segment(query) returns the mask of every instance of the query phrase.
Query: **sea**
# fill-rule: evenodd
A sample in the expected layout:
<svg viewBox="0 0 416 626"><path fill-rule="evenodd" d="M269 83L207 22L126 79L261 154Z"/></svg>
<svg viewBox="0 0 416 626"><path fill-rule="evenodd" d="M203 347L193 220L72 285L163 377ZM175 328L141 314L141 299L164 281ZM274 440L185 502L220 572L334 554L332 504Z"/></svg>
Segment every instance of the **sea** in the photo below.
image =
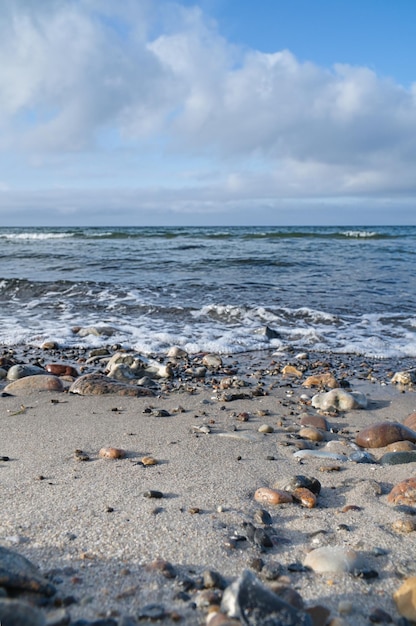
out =
<svg viewBox="0 0 416 626"><path fill-rule="evenodd" d="M118 344L146 355L163 355L172 346L179 346L191 354L206 352L236 354L265 349L364 355L381 359L416 356L416 226L344 227L277 227L156 227L0 228L0 343L4 346L40 346L46 341L54 340L62 346L94 347ZM112 337L90 335L80 338L72 329L78 326L111 326L116 330Z"/></svg>

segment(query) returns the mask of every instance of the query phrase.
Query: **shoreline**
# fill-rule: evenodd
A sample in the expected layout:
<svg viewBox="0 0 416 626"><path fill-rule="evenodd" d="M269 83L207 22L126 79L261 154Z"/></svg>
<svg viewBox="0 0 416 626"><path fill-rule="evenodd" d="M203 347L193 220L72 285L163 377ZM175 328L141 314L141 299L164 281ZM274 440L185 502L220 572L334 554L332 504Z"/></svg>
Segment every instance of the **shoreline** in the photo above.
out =
<svg viewBox="0 0 416 626"><path fill-rule="evenodd" d="M57 588L57 597L44 607L45 616L58 608L66 613L71 625L80 620L114 619L114 624L151 624L149 603L158 606L162 624L204 625L209 608L219 603L222 590L204 588L203 575L206 570L218 572L228 585L247 568L266 585L280 584L300 594L305 608L321 605L345 625L364 626L375 609L387 612L395 622L400 618L392 598L406 576L416 574L413 562L413 534L393 531L396 521L413 521L414 510L388 505L387 498L392 486L414 474L414 463L385 466L378 463L386 449L371 449L375 463L336 462L313 458L298 459L294 454L304 441L317 450L337 440L338 449L354 443L356 433L367 425L385 420L402 421L416 409L414 387L391 385L390 373L405 368L402 358L398 362L373 360L359 356L309 353L308 359L287 353L257 352L222 357L222 366L206 371L205 379L184 373L201 366L202 354L176 360L173 379L158 382L154 397L93 396L51 392L1 397L0 453L10 459L0 463L2 521L0 525L0 545L30 558ZM313 408L309 400L321 390L302 386L308 376L331 371L349 390L363 393L369 400L367 409L323 412ZM267 506L254 501L255 491L300 474L314 477L323 485L314 509L295 503ZM363 572L378 572L372 579L347 573L316 573L302 566L309 551L324 545L353 548L363 558ZM29 348L16 359L72 362L86 373L105 368L103 363L78 363L72 348L47 351ZM301 416L324 416L329 425L322 442L312 442L299 435ZM269 532L272 546L263 546L250 539L249 524ZM247 386L231 387L237 398L225 401L221 381L228 377L241 380ZM99 451L109 445L126 451L125 458L111 460L99 457ZM271 515L271 526L260 524L258 514L262 508ZM287 364L296 367L301 376L281 373ZM162 498L144 497L148 491L161 491ZM265 393L245 397L242 392L260 389ZM156 465L142 465L145 456L156 459ZM74 451L81 450L89 460L82 462ZM258 428L267 424L274 432L262 433Z"/></svg>

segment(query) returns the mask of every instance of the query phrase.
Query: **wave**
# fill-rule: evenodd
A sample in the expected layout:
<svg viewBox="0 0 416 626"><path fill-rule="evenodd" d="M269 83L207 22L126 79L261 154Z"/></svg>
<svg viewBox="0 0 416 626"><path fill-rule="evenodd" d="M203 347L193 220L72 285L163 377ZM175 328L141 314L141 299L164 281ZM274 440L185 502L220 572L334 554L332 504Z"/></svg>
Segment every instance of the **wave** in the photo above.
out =
<svg viewBox="0 0 416 626"><path fill-rule="evenodd" d="M19 241L28 240L34 240L36 241L52 239L61 239L70 238L75 236L75 234L70 232L64 232L60 233L54 232L46 233L48 232L23 232L21 233L0 233L0 238L2 239Z"/></svg>

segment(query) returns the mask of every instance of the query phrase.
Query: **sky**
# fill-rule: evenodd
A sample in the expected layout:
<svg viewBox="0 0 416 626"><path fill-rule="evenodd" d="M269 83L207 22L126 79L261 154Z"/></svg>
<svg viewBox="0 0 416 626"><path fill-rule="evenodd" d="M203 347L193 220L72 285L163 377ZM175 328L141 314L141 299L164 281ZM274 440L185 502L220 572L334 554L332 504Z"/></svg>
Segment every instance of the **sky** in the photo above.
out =
<svg viewBox="0 0 416 626"><path fill-rule="evenodd" d="M416 224L416 2L412 0L199 0L1 0L0 23L0 226L221 225L334 225Z"/></svg>

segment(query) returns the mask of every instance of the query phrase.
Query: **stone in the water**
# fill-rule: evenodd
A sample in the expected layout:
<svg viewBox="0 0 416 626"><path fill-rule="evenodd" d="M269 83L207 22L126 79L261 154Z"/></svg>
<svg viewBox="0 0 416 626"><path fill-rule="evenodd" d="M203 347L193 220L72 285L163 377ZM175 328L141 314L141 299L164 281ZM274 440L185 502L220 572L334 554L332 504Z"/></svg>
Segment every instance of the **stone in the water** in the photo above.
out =
<svg viewBox="0 0 416 626"><path fill-rule="evenodd" d="M312 621L307 613L292 606L280 598L260 582L252 572L245 570L237 580L225 589L221 604L221 610L232 618L240 620L242 624L249 626L312 626Z"/></svg>
<svg viewBox="0 0 416 626"><path fill-rule="evenodd" d="M45 374L45 370L38 366L21 364L18 364L11 366L7 373L7 380L14 381L28 376L43 375Z"/></svg>
<svg viewBox="0 0 416 626"><path fill-rule="evenodd" d="M36 392L60 392L64 391L64 386L62 382L58 377L48 374L39 375L28 376L16 380L8 384L3 391L16 396L24 395Z"/></svg>
<svg viewBox="0 0 416 626"><path fill-rule="evenodd" d="M326 373L315 375L310 376L304 381L303 386L307 388L316 387L323 388L325 387L330 389L334 389L339 388L339 383L331 372L326 372Z"/></svg>
<svg viewBox="0 0 416 626"><path fill-rule="evenodd" d="M416 478L412 478L406 479L395 485L388 495L387 499L388 503L393 505L416 506Z"/></svg>
<svg viewBox="0 0 416 626"><path fill-rule="evenodd" d="M55 593L55 589L53 585L46 580L40 573L38 569L27 559L21 555L0 545L0 587L13 590L24 590L37 592L47 596L51 596Z"/></svg>
<svg viewBox="0 0 416 626"><path fill-rule="evenodd" d="M392 422L386 421L371 425L365 428L356 435L356 444L365 448L378 448L386 446L397 441L406 440L413 442L416 442L416 432L405 426L397 422Z"/></svg>
<svg viewBox="0 0 416 626"><path fill-rule="evenodd" d="M411 451L390 452L383 455L380 460L381 465L394 465L412 463L416 462L416 451L415 450Z"/></svg>
<svg viewBox="0 0 416 626"><path fill-rule="evenodd" d="M266 326L254 330L255 334L263 336L269 339L275 339L280 337L279 333L266 325Z"/></svg>
<svg viewBox="0 0 416 626"><path fill-rule="evenodd" d="M364 394L357 392L348 392L341 388L336 388L328 392L316 394L316 395L312 397L312 407L324 410L329 410L334 408L343 411L357 409L365 409L368 404L367 398Z"/></svg>
<svg viewBox="0 0 416 626"><path fill-rule="evenodd" d="M85 337L89 335L93 335L98 337L102 336L109 337L113 335L117 332L116 328L109 326L91 326L87 327L75 327L71 330L80 337Z"/></svg>
<svg viewBox="0 0 416 626"><path fill-rule="evenodd" d="M257 489L254 495L254 499L258 502L265 505L278 505L293 502L293 498L291 494L287 491L268 488L264 487Z"/></svg>
<svg viewBox="0 0 416 626"><path fill-rule="evenodd" d="M150 389L133 385L129 385L112 379L100 374L87 374L77 379L71 386L68 391L71 393L76 393L82 395L99 395L112 394L120 396L130 396L134 397L147 396L154 396L154 393Z"/></svg>
<svg viewBox="0 0 416 626"><path fill-rule="evenodd" d="M24 602L22 602L14 599L2 598L0 600L0 622L1 626L46 626L46 619L40 610Z"/></svg>
<svg viewBox="0 0 416 626"><path fill-rule="evenodd" d="M339 547L324 546L309 552L304 561L304 565L318 573L329 572L335 573L350 572L359 566L359 555L353 550L349 548Z"/></svg>
<svg viewBox="0 0 416 626"><path fill-rule="evenodd" d="M393 596L397 609L400 614L412 622L416 622L416 576L408 578L394 594Z"/></svg>

